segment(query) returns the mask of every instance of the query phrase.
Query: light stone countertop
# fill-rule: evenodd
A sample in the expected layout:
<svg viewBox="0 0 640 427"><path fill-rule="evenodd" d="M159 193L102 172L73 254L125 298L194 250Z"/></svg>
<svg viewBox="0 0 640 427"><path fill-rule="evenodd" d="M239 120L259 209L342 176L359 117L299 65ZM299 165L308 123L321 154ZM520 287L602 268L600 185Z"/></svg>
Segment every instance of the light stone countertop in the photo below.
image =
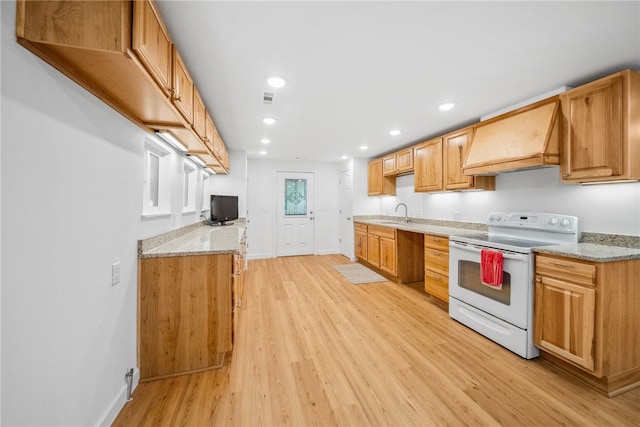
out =
<svg viewBox="0 0 640 427"><path fill-rule="evenodd" d="M402 220L398 221L383 219L359 219L357 218L353 221L360 223L387 227L405 231L427 234L431 234L443 237L458 236L469 236L485 232L480 228L466 228L474 225L470 223L460 223L460 227L448 225L427 223L420 223L411 221L405 224Z"/></svg>
<svg viewBox="0 0 640 427"><path fill-rule="evenodd" d="M575 244L571 244L547 246L534 248L535 253L555 255L579 259L596 262L606 262L636 259L640 259L640 248L631 248L590 243L579 243Z"/></svg>
<svg viewBox="0 0 640 427"><path fill-rule="evenodd" d="M634 236L607 235L595 233L583 233L583 243L546 246L533 248L534 252L562 256L596 262L609 262L623 260L640 259L640 247L637 246L639 238ZM473 237L473 235L484 231L481 224L461 222L459 228L456 222L444 221L424 220L416 223L414 218L408 223L404 223L401 218L397 220L386 217L356 217L353 222L383 226L412 232L432 234L444 237L457 236Z"/></svg>
<svg viewBox="0 0 640 427"><path fill-rule="evenodd" d="M204 224L190 230L186 230L185 234L180 235L155 247L145 248L145 240L139 241L139 258L164 257L185 256L200 255L223 254L231 254L236 253L239 249L239 245L245 231L246 223L242 222L236 222L235 224L227 226L211 226ZM156 236L146 240L156 239Z"/></svg>

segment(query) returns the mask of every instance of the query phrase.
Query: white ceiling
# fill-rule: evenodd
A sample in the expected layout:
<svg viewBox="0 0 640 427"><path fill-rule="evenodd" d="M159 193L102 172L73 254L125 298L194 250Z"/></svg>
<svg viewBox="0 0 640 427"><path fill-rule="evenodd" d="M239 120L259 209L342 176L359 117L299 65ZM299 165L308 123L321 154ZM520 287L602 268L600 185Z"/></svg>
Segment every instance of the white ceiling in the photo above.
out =
<svg viewBox="0 0 640 427"><path fill-rule="evenodd" d="M444 2L392 1L318 2L172 1L158 0L158 8L229 150L246 150L250 158L297 159L340 162L341 156L374 157L477 121L482 116L566 85L574 86L628 67L640 71L640 2ZM280 89L270 89L265 80L274 74L283 77L288 84ZM436 107L446 100L458 104L454 110L444 113ZM265 90L276 93L273 105L264 105L262 100ZM278 121L270 128L260 120L269 115ZM388 132L393 128L402 128L403 134L392 138ZM261 137L273 140L267 147L260 143ZM363 143L370 147L365 153L358 149ZM266 155L257 154L262 149L268 150Z"/></svg>

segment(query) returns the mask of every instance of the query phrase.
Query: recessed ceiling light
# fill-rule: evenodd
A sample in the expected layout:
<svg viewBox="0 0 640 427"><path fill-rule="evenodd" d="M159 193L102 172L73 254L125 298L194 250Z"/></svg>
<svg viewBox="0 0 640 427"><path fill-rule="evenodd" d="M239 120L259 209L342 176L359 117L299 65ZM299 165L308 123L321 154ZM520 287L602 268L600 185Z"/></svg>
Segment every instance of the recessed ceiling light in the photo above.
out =
<svg viewBox="0 0 640 427"><path fill-rule="evenodd" d="M451 102L441 104L438 108L442 111L448 111L454 108L455 106L455 104Z"/></svg>
<svg viewBox="0 0 640 427"><path fill-rule="evenodd" d="M263 144L267 144L271 143L271 140L267 139L268 138L264 138L259 141Z"/></svg>
<svg viewBox="0 0 640 427"><path fill-rule="evenodd" d="M275 76L268 78L267 81L268 85L274 88L279 88L283 87L286 83L285 80L279 77Z"/></svg>
<svg viewBox="0 0 640 427"><path fill-rule="evenodd" d="M274 118L270 117L266 117L264 118L263 119L263 123L264 123L268 125L273 125L276 121Z"/></svg>
<svg viewBox="0 0 640 427"><path fill-rule="evenodd" d="M397 136L401 134L403 132L399 129L394 129L389 132L389 134L392 136Z"/></svg>
<svg viewBox="0 0 640 427"><path fill-rule="evenodd" d="M259 153L259 154L264 155L268 154L267 153L265 150L261 150Z"/></svg>
<svg viewBox="0 0 640 427"><path fill-rule="evenodd" d="M363 145L359 147L361 151L362 149L363 151L368 149L369 147L367 145Z"/></svg>
<svg viewBox="0 0 640 427"><path fill-rule="evenodd" d="M344 160L348 159L350 157L347 155L343 155L341 158Z"/></svg>

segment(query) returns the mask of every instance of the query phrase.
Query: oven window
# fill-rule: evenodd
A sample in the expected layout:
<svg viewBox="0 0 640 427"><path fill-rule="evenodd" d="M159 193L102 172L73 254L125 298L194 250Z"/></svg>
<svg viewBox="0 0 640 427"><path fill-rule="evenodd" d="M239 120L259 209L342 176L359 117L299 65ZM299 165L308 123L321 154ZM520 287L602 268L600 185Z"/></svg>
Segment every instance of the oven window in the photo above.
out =
<svg viewBox="0 0 640 427"><path fill-rule="evenodd" d="M476 262L461 260L458 263L458 285L463 288L506 305L510 305L511 290L510 281L511 276L508 272L503 272L503 281L502 290L497 290L481 283L480 264Z"/></svg>

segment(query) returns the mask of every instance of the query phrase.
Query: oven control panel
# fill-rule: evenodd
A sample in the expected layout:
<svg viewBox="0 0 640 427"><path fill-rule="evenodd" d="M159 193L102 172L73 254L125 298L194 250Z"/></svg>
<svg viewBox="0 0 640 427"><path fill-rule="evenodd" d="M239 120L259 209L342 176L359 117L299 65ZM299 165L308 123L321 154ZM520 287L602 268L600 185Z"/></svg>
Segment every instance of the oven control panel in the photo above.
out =
<svg viewBox="0 0 640 427"><path fill-rule="evenodd" d="M578 234L578 217L560 214L542 213L518 212L500 212L489 214L487 224L489 227L525 229L549 232L574 234Z"/></svg>

